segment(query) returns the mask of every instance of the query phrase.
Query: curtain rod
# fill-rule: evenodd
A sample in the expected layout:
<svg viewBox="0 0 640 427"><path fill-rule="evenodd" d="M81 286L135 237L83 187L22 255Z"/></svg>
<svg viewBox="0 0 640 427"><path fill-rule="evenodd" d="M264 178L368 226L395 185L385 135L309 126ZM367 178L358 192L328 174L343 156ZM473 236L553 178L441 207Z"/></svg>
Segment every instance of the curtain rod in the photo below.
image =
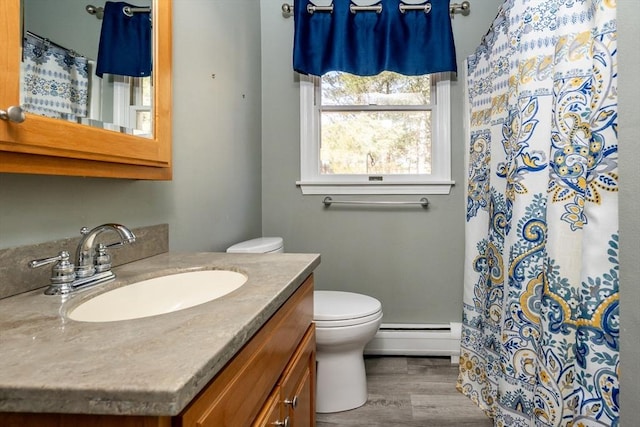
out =
<svg viewBox="0 0 640 427"><path fill-rule="evenodd" d="M123 14L127 16L132 17L134 13L144 13L151 12L151 7L136 7L124 6L122 10ZM93 5L88 5L84 8L90 15L95 15L97 19L102 19L104 15L104 7L97 7Z"/></svg>
<svg viewBox="0 0 640 427"><path fill-rule="evenodd" d="M26 35L31 37L39 41L48 47L51 46L67 52L70 56L75 57L83 57L79 53L72 49L67 48L44 37L36 34L28 30L27 29Z"/></svg>
<svg viewBox="0 0 640 427"><path fill-rule="evenodd" d="M466 0L460 3L454 3L450 4L450 13L452 14L459 12L463 15L468 15L470 11L470 2ZM400 4L398 9L403 13L408 10L423 10L427 14L431 9L430 3L425 3L427 4L413 5ZM372 10L380 13L382 9L382 5L370 6L358 6L350 5L351 12ZM315 6L309 5L308 8L309 13L320 12L333 12L333 5L327 6ZM281 9L284 14L289 16L293 14L293 8L294 10L293 4L283 3Z"/></svg>

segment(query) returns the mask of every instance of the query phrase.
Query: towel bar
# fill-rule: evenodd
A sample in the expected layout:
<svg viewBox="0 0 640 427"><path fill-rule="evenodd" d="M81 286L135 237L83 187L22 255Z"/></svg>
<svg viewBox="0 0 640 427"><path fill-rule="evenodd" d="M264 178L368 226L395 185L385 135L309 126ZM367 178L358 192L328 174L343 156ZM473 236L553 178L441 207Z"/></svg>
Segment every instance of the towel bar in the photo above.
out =
<svg viewBox="0 0 640 427"><path fill-rule="evenodd" d="M426 197L422 197L419 201L381 201L377 200L365 201L343 200L333 200L330 196L326 196L322 202L325 207L329 207L333 204L339 204L362 205L373 205L396 206L419 205L426 209L429 205L429 201Z"/></svg>

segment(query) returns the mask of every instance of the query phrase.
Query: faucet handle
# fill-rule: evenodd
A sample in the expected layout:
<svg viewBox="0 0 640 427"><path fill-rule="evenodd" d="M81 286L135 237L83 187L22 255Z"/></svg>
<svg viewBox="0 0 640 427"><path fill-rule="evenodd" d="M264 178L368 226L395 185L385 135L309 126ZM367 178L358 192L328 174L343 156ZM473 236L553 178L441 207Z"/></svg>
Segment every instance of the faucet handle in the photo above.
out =
<svg viewBox="0 0 640 427"><path fill-rule="evenodd" d="M36 268L53 263L59 261L54 267L61 269L68 268L69 266L74 267L69 261L70 254L66 251L61 251L57 256L40 259L33 260L28 263L29 268Z"/></svg>
<svg viewBox="0 0 640 427"><path fill-rule="evenodd" d="M96 248L94 258L95 272L98 273L110 270L112 266L111 260L111 256L107 250L110 247L119 246L119 244L106 245L102 243L99 243Z"/></svg>
<svg viewBox="0 0 640 427"><path fill-rule="evenodd" d="M52 269L50 280L50 287L44 292L49 295L70 293L71 289L71 283L76 279L75 269L73 264L69 262L69 253L66 251L61 251L58 256L33 260L28 263L30 268L36 268L50 264L55 263Z"/></svg>
<svg viewBox="0 0 640 427"><path fill-rule="evenodd" d="M69 253L66 251L61 251L58 256L33 260L28 263L30 268L36 268L50 264L55 263L52 269L51 283L71 283L75 278L74 265L69 262Z"/></svg>
<svg viewBox="0 0 640 427"><path fill-rule="evenodd" d="M32 260L27 265L31 268L36 268L53 263L53 262L60 261L64 259L68 262L69 258L69 253L65 251L61 251L58 256Z"/></svg>
<svg viewBox="0 0 640 427"><path fill-rule="evenodd" d="M104 245L106 249L115 248L120 247L125 245L125 242L123 241L118 241L120 242L116 242Z"/></svg>

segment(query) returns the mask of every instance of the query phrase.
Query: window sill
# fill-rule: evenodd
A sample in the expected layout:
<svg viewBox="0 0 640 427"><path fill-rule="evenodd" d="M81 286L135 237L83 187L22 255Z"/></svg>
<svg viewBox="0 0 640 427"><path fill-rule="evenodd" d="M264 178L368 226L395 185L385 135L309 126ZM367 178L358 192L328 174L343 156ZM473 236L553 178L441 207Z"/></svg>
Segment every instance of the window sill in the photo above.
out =
<svg viewBox="0 0 640 427"><path fill-rule="evenodd" d="M452 181L419 182L411 183L364 183L360 184L351 182L321 182L297 181L296 185L300 187L303 195L324 195L328 194L339 195L396 195L419 194L435 194L439 195L450 194L450 189L456 183Z"/></svg>

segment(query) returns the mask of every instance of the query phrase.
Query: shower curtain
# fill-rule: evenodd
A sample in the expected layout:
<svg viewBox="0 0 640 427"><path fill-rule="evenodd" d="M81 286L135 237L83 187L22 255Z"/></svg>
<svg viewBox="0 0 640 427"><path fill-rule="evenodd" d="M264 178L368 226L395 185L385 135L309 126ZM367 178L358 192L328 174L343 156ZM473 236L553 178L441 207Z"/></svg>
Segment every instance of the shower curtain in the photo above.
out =
<svg viewBox="0 0 640 427"><path fill-rule="evenodd" d="M88 60L74 52L51 43L46 39L27 32L24 38L22 72L21 104L25 111L45 116L75 121L79 117L87 117L89 84L88 75Z"/></svg>
<svg viewBox="0 0 640 427"><path fill-rule="evenodd" d="M619 352L617 173L616 17L615 0L507 0L475 53L467 59L467 82L470 123L467 194L465 275L462 340L458 389L494 418L495 426L618 426Z"/></svg>

